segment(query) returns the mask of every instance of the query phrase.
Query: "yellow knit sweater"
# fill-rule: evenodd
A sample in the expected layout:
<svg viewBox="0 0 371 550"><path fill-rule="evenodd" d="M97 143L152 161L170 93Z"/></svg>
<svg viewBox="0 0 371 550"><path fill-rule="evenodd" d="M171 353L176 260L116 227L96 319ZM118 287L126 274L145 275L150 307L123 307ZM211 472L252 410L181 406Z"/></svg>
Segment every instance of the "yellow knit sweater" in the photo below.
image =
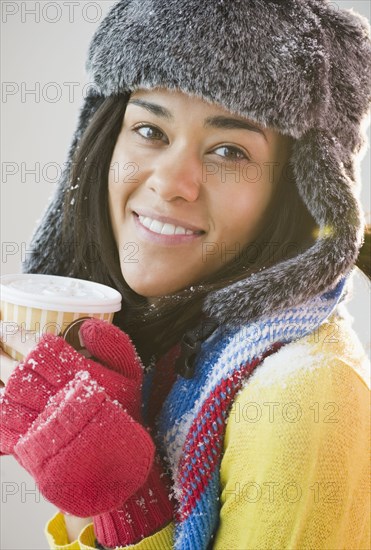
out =
<svg viewBox="0 0 371 550"><path fill-rule="evenodd" d="M336 312L312 334L282 347L278 352L266 358L248 380L237 396L229 415L225 436L223 456L220 469L221 495L220 522L213 546L214 550L300 550L367 550L371 549L370 530L370 495L369 490L370 468L370 427L368 375L369 362L363 348L351 326L352 318L343 307ZM78 550L94 548L94 533L92 523L82 530L78 540L68 543L64 516L58 512L46 525L46 535L51 549ZM172 524L154 535L126 548L153 550L172 549Z"/></svg>

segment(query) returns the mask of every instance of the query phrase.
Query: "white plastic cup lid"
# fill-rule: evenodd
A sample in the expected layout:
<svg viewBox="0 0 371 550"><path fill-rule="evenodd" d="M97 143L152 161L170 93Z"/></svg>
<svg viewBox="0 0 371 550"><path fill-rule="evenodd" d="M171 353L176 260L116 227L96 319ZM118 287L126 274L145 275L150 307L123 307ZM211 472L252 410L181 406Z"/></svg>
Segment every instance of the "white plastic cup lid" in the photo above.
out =
<svg viewBox="0 0 371 550"><path fill-rule="evenodd" d="M121 294L116 290L106 285L86 280L53 275L37 274L11 274L0 277L0 294L1 300L12 304L41 309L67 312L88 313L112 313L121 310Z"/></svg>

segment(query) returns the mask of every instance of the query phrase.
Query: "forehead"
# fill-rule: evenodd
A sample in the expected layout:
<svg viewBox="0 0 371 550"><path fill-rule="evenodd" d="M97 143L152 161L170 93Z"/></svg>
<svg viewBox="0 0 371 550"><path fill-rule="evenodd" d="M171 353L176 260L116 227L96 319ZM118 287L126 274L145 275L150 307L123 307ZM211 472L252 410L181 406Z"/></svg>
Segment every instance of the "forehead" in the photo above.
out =
<svg viewBox="0 0 371 550"><path fill-rule="evenodd" d="M162 104L166 104L170 109L185 108L202 111L206 113L212 112L223 115L239 117L234 113L233 113L217 102L210 102L199 96L181 91L162 87L158 87L151 89L140 88L131 92L129 103L133 101L133 100L142 99L147 102L152 102Z"/></svg>

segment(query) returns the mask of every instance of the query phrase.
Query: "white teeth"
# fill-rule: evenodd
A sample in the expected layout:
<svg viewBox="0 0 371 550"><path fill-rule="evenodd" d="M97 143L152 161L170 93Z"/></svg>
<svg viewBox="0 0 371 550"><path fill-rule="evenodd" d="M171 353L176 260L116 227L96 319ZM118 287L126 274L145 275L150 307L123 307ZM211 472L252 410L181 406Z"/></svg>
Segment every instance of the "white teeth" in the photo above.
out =
<svg viewBox="0 0 371 550"><path fill-rule="evenodd" d="M151 218L139 216L139 218L141 222L145 227L150 228L151 222L152 224L152 220Z"/></svg>
<svg viewBox="0 0 371 550"><path fill-rule="evenodd" d="M155 233L166 235L182 234L183 235L191 235L195 233L191 230L187 229L180 226L176 226L172 224L167 223L163 223L157 220L139 215L139 219L142 225L143 225Z"/></svg>
<svg viewBox="0 0 371 550"><path fill-rule="evenodd" d="M162 223L156 220L151 220L151 222L149 228L152 231L157 233L161 233L161 232L163 225ZM149 219L148 217L147 219Z"/></svg>
<svg viewBox="0 0 371 550"><path fill-rule="evenodd" d="M161 234L168 235L173 235L175 234L176 226L175 226L171 224L165 223L162 228L161 230Z"/></svg>
<svg viewBox="0 0 371 550"><path fill-rule="evenodd" d="M187 230L185 228L178 226L175 230L175 234L186 234Z"/></svg>

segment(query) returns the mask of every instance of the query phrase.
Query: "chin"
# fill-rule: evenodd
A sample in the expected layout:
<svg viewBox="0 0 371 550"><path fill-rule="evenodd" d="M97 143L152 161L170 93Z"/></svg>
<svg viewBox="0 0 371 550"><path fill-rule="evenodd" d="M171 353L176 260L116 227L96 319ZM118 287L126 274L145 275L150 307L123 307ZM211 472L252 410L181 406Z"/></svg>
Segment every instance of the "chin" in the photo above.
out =
<svg viewBox="0 0 371 550"><path fill-rule="evenodd" d="M161 278L161 280L146 280L145 276L143 277L138 275L134 277L123 274L125 280L129 287L137 294L146 298L160 297L166 295L175 293L179 291L186 286L180 287L179 288L179 284L172 284L168 280L164 285L164 277Z"/></svg>

